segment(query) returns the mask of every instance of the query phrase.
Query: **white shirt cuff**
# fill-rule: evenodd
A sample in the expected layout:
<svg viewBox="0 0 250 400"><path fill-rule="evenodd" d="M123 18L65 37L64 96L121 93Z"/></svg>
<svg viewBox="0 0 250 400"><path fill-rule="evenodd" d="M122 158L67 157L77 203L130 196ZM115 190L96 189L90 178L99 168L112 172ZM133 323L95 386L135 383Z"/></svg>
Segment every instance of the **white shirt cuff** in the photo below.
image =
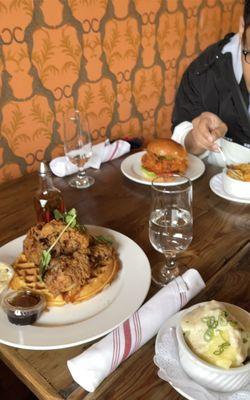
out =
<svg viewBox="0 0 250 400"><path fill-rule="evenodd" d="M185 148L185 139L188 133L193 129L193 125L192 123L188 121L184 121L175 127L171 139L179 143ZM200 153L199 158L203 159L207 157L209 155L209 151L205 150L201 155Z"/></svg>
<svg viewBox="0 0 250 400"><path fill-rule="evenodd" d="M193 129L193 125L192 123L188 121L184 121L175 127L173 132L172 139L173 140L179 143L184 147L185 147L185 139L188 133Z"/></svg>

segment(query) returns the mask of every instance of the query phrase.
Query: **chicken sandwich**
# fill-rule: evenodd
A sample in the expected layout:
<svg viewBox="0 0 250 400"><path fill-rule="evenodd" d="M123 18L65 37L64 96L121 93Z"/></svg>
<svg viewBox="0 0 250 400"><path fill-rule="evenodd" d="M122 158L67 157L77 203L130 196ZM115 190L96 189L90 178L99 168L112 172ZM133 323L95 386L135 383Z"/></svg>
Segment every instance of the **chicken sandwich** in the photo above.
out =
<svg viewBox="0 0 250 400"><path fill-rule="evenodd" d="M169 173L177 173L184 174L187 168L188 162L187 153L183 146L176 142L171 139L159 139L161 138L152 140L148 145L146 153L143 156L141 162L141 167L143 175L148 179L152 179L159 175Z"/></svg>

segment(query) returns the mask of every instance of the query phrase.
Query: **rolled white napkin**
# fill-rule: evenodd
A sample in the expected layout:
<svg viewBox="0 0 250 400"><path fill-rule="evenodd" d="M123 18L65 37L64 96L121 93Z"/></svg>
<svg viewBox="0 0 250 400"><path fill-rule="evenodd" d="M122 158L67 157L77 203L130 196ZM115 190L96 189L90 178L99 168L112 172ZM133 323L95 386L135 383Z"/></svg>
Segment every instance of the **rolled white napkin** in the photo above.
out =
<svg viewBox="0 0 250 400"><path fill-rule="evenodd" d="M157 333L163 322L178 311L192 298L206 286L199 273L194 269L190 269L181 276L171 282L157 293L126 321L104 338L90 347L80 355L72 359L68 360L67 364L73 378L79 385L89 392L93 392L102 381L113 371L117 368L122 361L126 359L153 337Z"/></svg>
<svg viewBox="0 0 250 400"><path fill-rule="evenodd" d="M99 169L101 165L101 163L109 161L114 159L120 157L130 151L130 144L123 140L118 140L110 144L109 140L93 145L92 150L93 154L89 161L85 165L85 169L92 167L92 168ZM54 158L49 164L52 171L56 176L61 177L77 173L78 169L76 165L72 164L66 156Z"/></svg>

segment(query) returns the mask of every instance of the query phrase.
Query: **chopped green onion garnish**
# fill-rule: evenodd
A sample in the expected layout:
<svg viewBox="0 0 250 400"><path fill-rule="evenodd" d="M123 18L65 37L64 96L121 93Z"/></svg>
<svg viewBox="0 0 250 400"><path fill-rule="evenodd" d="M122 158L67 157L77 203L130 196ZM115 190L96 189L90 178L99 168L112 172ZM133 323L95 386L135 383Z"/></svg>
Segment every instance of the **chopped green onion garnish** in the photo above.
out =
<svg viewBox="0 0 250 400"><path fill-rule="evenodd" d="M213 354L215 355L219 355L223 353L226 348L230 346L230 343L227 341L218 346L218 350L214 351Z"/></svg>
<svg viewBox="0 0 250 400"><path fill-rule="evenodd" d="M214 329L210 328L208 328L204 334L204 340L208 342L211 341L214 336Z"/></svg>

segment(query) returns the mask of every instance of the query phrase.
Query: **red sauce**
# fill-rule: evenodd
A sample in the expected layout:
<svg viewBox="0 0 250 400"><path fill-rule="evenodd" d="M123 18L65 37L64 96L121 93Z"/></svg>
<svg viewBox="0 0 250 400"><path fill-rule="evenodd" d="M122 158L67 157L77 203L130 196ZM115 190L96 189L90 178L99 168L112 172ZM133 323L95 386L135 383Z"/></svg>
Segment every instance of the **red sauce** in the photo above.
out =
<svg viewBox="0 0 250 400"><path fill-rule="evenodd" d="M36 295L32 293L19 293L13 298L9 301L9 304L15 307L20 307L27 308L32 307L38 304L40 300L40 298Z"/></svg>

